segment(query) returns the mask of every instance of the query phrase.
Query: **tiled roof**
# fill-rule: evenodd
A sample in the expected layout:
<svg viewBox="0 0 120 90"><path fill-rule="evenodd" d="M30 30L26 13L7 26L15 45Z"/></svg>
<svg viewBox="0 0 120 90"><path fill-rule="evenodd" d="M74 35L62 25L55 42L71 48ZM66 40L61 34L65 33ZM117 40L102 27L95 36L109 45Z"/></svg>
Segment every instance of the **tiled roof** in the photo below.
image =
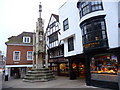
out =
<svg viewBox="0 0 120 90"><path fill-rule="evenodd" d="M24 32L16 36L12 36L8 38L8 41L4 44L28 44L32 45L33 43L33 34L36 34L32 32ZM31 37L31 42L29 43L23 43L23 38L24 36Z"/></svg>

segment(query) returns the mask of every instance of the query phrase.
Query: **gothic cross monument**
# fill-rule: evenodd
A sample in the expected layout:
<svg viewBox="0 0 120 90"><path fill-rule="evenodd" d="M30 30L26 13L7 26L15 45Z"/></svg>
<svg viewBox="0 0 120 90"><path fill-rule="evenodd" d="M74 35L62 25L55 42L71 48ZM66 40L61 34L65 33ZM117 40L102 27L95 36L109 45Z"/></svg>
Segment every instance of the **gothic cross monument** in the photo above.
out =
<svg viewBox="0 0 120 90"><path fill-rule="evenodd" d="M47 68L43 68L43 64L45 52L45 40L44 36L45 38L44 32L43 21L41 17L42 7L41 3L40 2L39 9L39 17L37 22L36 23L36 35L33 36L33 51L36 53L34 54L36 59L36 65L33 60L33 66L32 70L27 72L26 76L24 77L23 81L33 82L40 81L47 81L54 80L55 78L55 77L52 72L53 71L51 71Z"/></svg>
<svg viewBox="0 0 120 90"><path fill-rule="evenodd" d="M45 51L44 46L45 42L44 44L44 31L43 27L44 29L43 25L43 21L41 17L42 10L42 6L40 2L39 9L39 17L37 22L36 23L36 41L35 46L36 50L35 48L36 56L36 69L44 68L43 67L43 56Z"/></svg>

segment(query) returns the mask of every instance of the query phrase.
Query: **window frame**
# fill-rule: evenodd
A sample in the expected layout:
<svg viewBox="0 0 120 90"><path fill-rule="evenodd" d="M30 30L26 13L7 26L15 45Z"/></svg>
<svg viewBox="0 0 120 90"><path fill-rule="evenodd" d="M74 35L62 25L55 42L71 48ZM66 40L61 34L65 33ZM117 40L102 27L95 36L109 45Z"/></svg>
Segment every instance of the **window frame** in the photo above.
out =
<svg viewBox="0 0 120 90"><path fill-rule="evenodd" d="M33 51L28 51L27 52L27 60L34 60L33 59ZM29 52L32 52L32 55L31 53L32 56L29 56L28 55ZM31 59L28 58L28 57L32 57Z"/></svg>
<svg viewBox="0 0 120 90"><path fill-rule="evenodd" d="M67 31L65 30L69 29L69 23L68 18L64 20L63 23L63 31Z"/></svg>
<svg viewBox="0 0 120 90"><path fill-rule="evenodd" d="M24 36L23 39L23 43L30 43L31 41L31 37L27 36Z"/></svg>
<svg viewBox="0 0 120 90"><path fill-rule="evenodd" d="M92 12L103 10L103 4L102 4L102 1L100 0L99 1L91 1L91 2L87 1L86 2L80 2L79 5L78 9L79 9L79 14L81 19L84 16L87 14L91 13ZM95 9L93 10L93 6ZM94 4L92 4L94 2ZM96 3L95 2L96 2ZM97 8L96 8L97 7Z"/></svg>
<svg viewBox="0 0 120 90"><path fill-rule="evenodd" d="M92 18L91 18L81 23L80 26L82 31L82 35L83 47L84 51L87 51L89 49L90 50L102 48L109 48L108 42L107 31L106 32L107 28L106 30L105 16L103 15L104 16L100 16ZM96 40L95 36L96 38L96 34L94 35L93 33L94 37L93 35L94 39L93 41L88 41L85 37L85 35L89 36L87 35L89 34L84 34L84 28L83 30L84 25L86 25L88 23L94 24L92 23L97 21L100 21L101 25L101 29L97 30L101 32L101 36L100 35L101 39L99 39L99 36ZM96 30L91 29L93 30L89 33L90 34L94 32L96 32ZM103 21L104 23L104 29L103 26ZM102 33L103 30L105 32ZM91 27L94 28L94 26Z"/></svg>
<svg viewBox="0 0 120 90"><path fill-rule="evenodd" d="M107 37L106 28L105 19L101 18L99 18L97 19L91 20L89 23L89 21L84 23L84 24L81 25L82 34L82 38L84 38L83 43L84 44L92 42L93 41L87 41L86 35L87 36L91 35L92 37L95 32L100 32L101 33L100 37L102 38L99 40L107 39ZM99 23L104 22L104 29L102 29L103 24L102 26L101 24L101 28L99 30L95 30L95 25L96 27L95 22L98 22L96 23L100 22ZM88 32L83 29L84 27L85 29L85 26L89 25L87 24L91 24L91 31ZM104 34L106 36L106 38L103 38L103 36ZM104 31L104 33L103 35L102 32ZM95 41L97 40L92 40ZM86 33L85 34L85 32L86 32ZM95 38L94 37L94 39L95 39Z"/></svg>
<svg viewBox="0 0 120 90"><path fill-rule="evenodd" d="M68 52L75 50L74 49L74 37L70 37L69 39L68 37Z"/></svg>
<svg viewBox="0 0 120 90"><path fill-rule="evenodd" d="M20 56L20 51L13 51L13 60L16 61L20 61ZM19 52L19 57L18 55L19 58L17 59L15 59L15 52Z"/></svg>
<svg viewBox="0 0 120 90"><path fill-rule="evenodd" d="M58 32L55 32L49 36L49 43L50 43L54 42L58 40Z"/></svg>

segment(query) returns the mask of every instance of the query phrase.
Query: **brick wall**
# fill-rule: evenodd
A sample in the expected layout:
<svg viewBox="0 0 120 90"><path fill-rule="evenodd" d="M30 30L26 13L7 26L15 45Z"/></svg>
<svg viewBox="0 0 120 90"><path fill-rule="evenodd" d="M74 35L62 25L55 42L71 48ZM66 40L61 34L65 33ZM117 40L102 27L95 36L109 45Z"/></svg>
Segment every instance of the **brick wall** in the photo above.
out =
<svg viewBox="0 0 120 90"><path fill-rule="evenodd" d="M32 64L32 60L27 60L27 51L33 51L33 46L19 46L11 45L7 45L7 50L6 61L6 65L21 65ZM13 58L13 52L15 51L20 51L20 61L14 61Z"/></svg>

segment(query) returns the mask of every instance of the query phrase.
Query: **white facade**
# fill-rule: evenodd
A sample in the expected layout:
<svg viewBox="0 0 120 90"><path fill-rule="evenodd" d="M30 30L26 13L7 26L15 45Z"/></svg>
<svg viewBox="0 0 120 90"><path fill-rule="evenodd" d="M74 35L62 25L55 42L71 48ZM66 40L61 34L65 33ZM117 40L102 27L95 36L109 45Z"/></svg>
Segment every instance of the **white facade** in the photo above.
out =
<svg viewBox="0 0 120 90"><path fill-rule="evenodd" d="M119 33L118 31L118 37L119 35L118 40L118 44L120 47L120 2L119 0L118 7L118 23L119 23L118 27L119 25L118 29Z"/></svg>
<svg viewBox="0 0 120 90"><path fill-rule="evenodd" d="M106 30L107 34L108 42L108 47L111 48L115 48L120 46L120 29L119 31L120 27L119 29L118 24L120 21L120 13L119 9L120 5L120 1L118 4L118 0L112 1L113 0L107 1L102 0L103 10L95 11L88 14L87 14L80 19L78 7L77 9L77 2L79 1L75 0L74 1L68 0L67 2L62 5L59 9L59 20L61 28L61 34L60 39L64 41L64 56L66 57L79 54L83 53L82 37L81 30L79 26L79 24L88 19L96 16L105 15ZM68 38L70 37L73 36L74 38L74 50L72 51L68 51ZM68 29L64 31L63 28L63 21L68 18L69 29Z"/></svg>
<svg viewBox="0 0 120 90"><path fill-rule="evenodd" d="M108 40L109 48L114 48L120 46L118 43L118 37L119 39L118 32L119 32L118 29L118 2L103 2L103 6L104 10L106 13L105 22L106 20L106 26L107 30L106 28L107 32Z"/></svg>
<svg viewBox="0 0 120 90"><path fill-rule="evenodd" d="M119 34L120 32L118 29L118 1L117 0L113 1L108 1L102 0L103 8L103 10L91 12L92 13L87 14L81 18L80 23L88 19L96 16L105 15L106 28L108 41L109 48L115 48L120 46L120 38L119 40L120 36Z"/></svg>
<svg viewBox="0 0 120 90"><path fill-rule="evenodd" d="M79 19L79 15L78 10L76 6L77 4L77 0L71 1L72 0L68 0L66 3L59 8L59 21L61 26L61 30L60 32L61 34L60 39L64 41L64 57L66 57L79 54L83 53L82 38L81 31L79 27L79 21L80 23ZM68 38L72 36L74 39L74 50L72 51L68 51ZM63 21L66 19L68 18L69 30L68 28L65 32L63 29Z"/></svg>

